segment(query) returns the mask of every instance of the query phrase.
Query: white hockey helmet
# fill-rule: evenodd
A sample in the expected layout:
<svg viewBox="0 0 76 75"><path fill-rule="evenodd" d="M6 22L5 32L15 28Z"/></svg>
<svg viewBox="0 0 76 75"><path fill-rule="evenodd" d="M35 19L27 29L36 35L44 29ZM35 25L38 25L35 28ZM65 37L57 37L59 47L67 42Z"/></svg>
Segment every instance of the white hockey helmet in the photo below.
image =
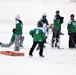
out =
<svg viewBox="0 0 76 75"><path fill-rule="evenodd" d="M18 15L20 14L16 15L15 19L20 19L20 15Z"/></svg>
<svg viewBox="0 0 76 75"><path fill-rule="evenodd" d="M47 17L47 13L42 13L44 14L42 15Z"/></svg>

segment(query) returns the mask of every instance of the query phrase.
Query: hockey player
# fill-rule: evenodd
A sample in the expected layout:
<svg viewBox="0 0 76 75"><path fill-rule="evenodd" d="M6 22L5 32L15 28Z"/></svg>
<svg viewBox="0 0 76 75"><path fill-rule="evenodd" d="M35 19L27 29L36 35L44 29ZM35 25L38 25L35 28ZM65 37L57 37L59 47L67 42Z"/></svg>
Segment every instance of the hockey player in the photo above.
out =
<svg viewBox="0 0 76 75"><path fill-rule="evenodd" d="M38 27L41 22L43 26L44 31L46 28L46 32L44 33L48 33L49 32L48 25L47 14L45 13L43 13L42 19L41 17L37 24ZM39 48L39 44L37 48L36 50L40 49ZM45 47L45 46L46 45L42 46ZM46 26L45 27L45 25L46 25Z"/></svg>
<svg viewBox="0 0 76 75"><path fill-rule="evenodd" d="M13 31L13 34L11 38L9 43L7 44L0 42L0 46L3 47L9 47L13 45L15 40L15 29L13 29L12 33ZM20 47L24 47L22 45L24 40L24 36L22 36L20 40Z"/></svg>
<svg viewBox="0 0 76 75"><path fill-rule="evenodd" d="M15 51L19 51L20 49L20 40L22 36L23 32L22 33L23 25L23 24L21 20L20 19L20 15L17 15L15 18L16 23L16 27L15 38Z"/></svg>
<svg viewBox="0 0 76 75"><path fill-rule="evenodd" d="M58 11L57 9L56 14L53 21L54 21L53 31L52 42L51 46L54 47L54 43L55 43L55 47L60 48L59 44L60 42L60 37L61 25L63 23L63 19L65 19L58 14L60 13L59 10Z"/></svg>
<svg viewBox="0 0 76 75"><path fill-rule="evenodd" d="M45 13L43 13L42 19L41 17L37 24L38 27L40 21L41 22L42 22L46 24L47 25L48 25L47 14Z"/></svg>
<svg viewBox="0 0 76 75"><path fill-rule="evenodd" d="M76 20L73 18L75 17L74 14L71 14L70 17L70 21L68 23L67 27L69 38L69 48L75 48L76 47L75 43L76 45Z"/></svg>
<svg viewBox="0 0 76 75"><path fill-rule="evenodd" d="M33 56L33 54L32 54L34 50L34 48L35 48L37 44L39 44L40 50L39 51L39 55L40 57L44 57L43 52L43 46L46 36L45 38L45 34L42 27L42 23L41 25L40 23L38 27L34 29L29 32L30 34L33 38L33 44L29 52L29 56Z"/></svg>

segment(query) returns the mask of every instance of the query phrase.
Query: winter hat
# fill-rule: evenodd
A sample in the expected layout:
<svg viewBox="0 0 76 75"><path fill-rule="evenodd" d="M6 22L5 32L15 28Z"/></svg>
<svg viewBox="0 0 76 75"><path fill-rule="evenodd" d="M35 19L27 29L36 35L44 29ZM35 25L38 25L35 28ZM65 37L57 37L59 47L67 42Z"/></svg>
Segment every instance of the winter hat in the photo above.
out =
<svg viewBox="0 0 76 75"><path fill-rule="evenodd" d="M56 13L60 13L59 9L58 11L57 9Z"/></svg>
<svg viewBox="0 0 76 75"><path fill-rule="evenodd" d="M15 19L20 19L20 15L18 15L20 14L16 15Z"/></svg>
<svg viewBox="0 0 76 75"><path fill-rule="evenodd" d="M42 15L47 17L47 14L46 13L42 13L44 14Z"/></svg>
<svg viewBox="0 0 76 75"><path fill-rule="evenodd" d="M74 17L74 14L71 14L70 17Z"/></svg>

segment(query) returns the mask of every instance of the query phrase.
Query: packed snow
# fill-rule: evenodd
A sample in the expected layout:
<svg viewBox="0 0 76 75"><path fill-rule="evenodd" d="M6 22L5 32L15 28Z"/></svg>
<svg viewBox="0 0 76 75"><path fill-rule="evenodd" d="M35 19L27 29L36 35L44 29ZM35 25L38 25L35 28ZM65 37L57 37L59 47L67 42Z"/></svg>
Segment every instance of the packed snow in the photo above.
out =
<svg viewBox="0 0 76 75"><path fill-rule="evenodd" d="M15 26L15 22L14 19L16 14L20 14L24 25L23 28L23 34L25 37L25 39L23 45L24 47L20 49L20 52L24 52L25 54L25 56L17 57L17 56L15 57L3 55L0 54L0 75L76 75L76 51L74 48L73 50L68 48L68 41L67 26L67 22L69 21L70 17L69 17L71 13L76 13L75 9L76 5L76 3L71 2L68 0L64 0L56 2L55 0L51 0L51 2L50 3L46 3L38 2L39 3L33 2L35 3L29 2L25 3L19 2L5 2L7 3L1 2L0 5L0 42L7 43L9 43L10 39L12 35L12 30ZM65 17L64 22L62 25L62 32L66 35L61 35L60 40L60 47L65 49L52 49L50 45L48 44L44 44L46 45L46 49L45 47L44 52L45 58L40 58L38 53L39 51L34 50L33 57L29 57L28 53L32 45L32 41L33 41L31 36L29 35L29 31L37 26L36 25L36 24L39 19L40 18L41 18L43 12L45 12L47 13L47 17L49 21L49 23L52 23L53 17L55 15L55 11L58 9L60 10L60 14ZM14 49L14 45L10 46L12 47L6 48L0 47L0 51L4 51L6 50L13 51ZM51 43L48 39L52 40L51 39L52 35L51 29L49 32L49 36L47 40L47 42Z"/></svg>

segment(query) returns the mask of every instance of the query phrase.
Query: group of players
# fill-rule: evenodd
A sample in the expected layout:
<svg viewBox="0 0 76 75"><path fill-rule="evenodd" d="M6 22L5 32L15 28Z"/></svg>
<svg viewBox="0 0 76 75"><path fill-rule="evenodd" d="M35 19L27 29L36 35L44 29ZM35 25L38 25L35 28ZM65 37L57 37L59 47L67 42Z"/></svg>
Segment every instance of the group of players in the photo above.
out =
<svg viewBox="0 0 76 75"><path fill-rule="evenodd" d="M48 16L45 14L43 14L42 18L38 21L37 26L38 27L30 31L30 34L33 38L33 44L29 52L29 55L32 56L34 55L32 54L34 50L34 48L35 48L38 43L39 45L38 47L39 51L39 55L40 57L44 57L43 52L44 46L45 48L44 43L46 43L46 39L48 38L48 34L50 27L48 24L48 21L46 17ZM58 10L57 9L56 14L54 17L53 22L54 23L52 27L51 26L52 30L53 34L52 33L51 47L53 48L54 47L60 49L60 34L63 34L61 32L61 28L62 24L64 21L63 22L64 18L65 17L60 16L60 11ZM75 15L73 14L70 15L70 20L67 24L67 29L69 37L69 48L74 49L72 48L76 48L76 24Z"/></svg>
<svg viewBox="0 0 76 75"><path fill-rule="evenodd" d="M53 36L52 34L51 46L52 48L55 47L59 49L60 49L60 39L61 25L64 21L63 22L64 18L65 17L60 16L60 11L58 10L57 9L56 14L54 17L53 21L54 23L52 27L50 27L47 19L47 15L45 12L42 17L43 18L39 18L41 19L37 22L37 27L30 31L29 34L32 36L33 40L33 44L29 52L29 56L33 56L34 47L35 48L37 44L38 44L37 50L38 48L39 50L39 55L40 57L44 57L43 52L44 47L45 47L44 43L46 43L46 39L48 38L49 29L52 28ZM14 42L15 44L15 51L19 51L21 46L22 48L23 46L22 45L24 40L24 36L22 36L23 32L22 33L23 25L23 24L21 20L20 19L20 15L17 15L15 18L16 26L13 30L13 32L12 30L13 34L9 43L7 44L3 44L5 43L0 42L0 45L3 47L10 47ZM76 48L76 44L75 46L76 42L76 22L74 18L75 17L74 14L71 14L70 16L70 20L67 25L67 27L69 38L69 48Z"/></svg>
<svg viewBox="0 0 76 75"><path fill-rule="evenodd" d="M32 54L34 49L35 48L37 44L39 44L37 49L39 49L39 55L40 57L44 57L43 52L44 47L45 47L44 43L46 43L46 39L48 38L48 34L50 27L48 23L48 21L46 17L48 16L44 13L41 19L39 20L37 24L37 28L34 29L30 31L30 34L33 38L33 44L29 52L29 55L32 56L34 55ZM52 28L51 26L53 33L52 38L51 47L55 47L59 49L60 48L59 43L60 39L59 41L61 29L61 25L63 22L64 17L62 17L61 18L60 13L58 9L56 12L56 15L54 17L54 24Z"/></svg>

